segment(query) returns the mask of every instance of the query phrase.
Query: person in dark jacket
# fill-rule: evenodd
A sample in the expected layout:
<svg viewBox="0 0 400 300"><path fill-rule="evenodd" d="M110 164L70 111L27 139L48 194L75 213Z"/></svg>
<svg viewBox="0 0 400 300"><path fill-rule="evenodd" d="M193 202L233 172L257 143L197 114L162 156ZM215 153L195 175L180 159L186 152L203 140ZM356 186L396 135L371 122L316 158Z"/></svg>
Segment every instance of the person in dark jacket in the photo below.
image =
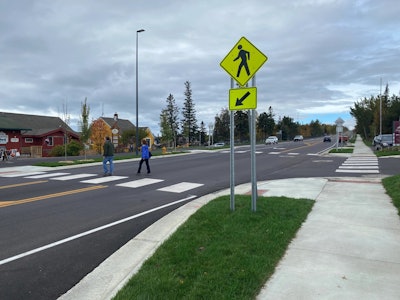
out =
<svg viewBox="0 0 400 300"><path fill-rule="evenodd" d="M147 174L150 174L150 168L149 164L150 152L147 143L146 139L144 139L142 140L141 153L141 158L138 169L137 174L140 174L142 165L144 161L146 164L147 170Z"/></svg>
<svg viewBox="0 0 400 300"><path fill-rule="evenodd" d="M103 146L103 169L104 173L103 176L109 176L113 175L114 167L113 159L114 155L114 146L111 142L110 137L107 136L105 139L105 142ZM109 162L110 166L109 170L108 171L107 162Z"/></svg>

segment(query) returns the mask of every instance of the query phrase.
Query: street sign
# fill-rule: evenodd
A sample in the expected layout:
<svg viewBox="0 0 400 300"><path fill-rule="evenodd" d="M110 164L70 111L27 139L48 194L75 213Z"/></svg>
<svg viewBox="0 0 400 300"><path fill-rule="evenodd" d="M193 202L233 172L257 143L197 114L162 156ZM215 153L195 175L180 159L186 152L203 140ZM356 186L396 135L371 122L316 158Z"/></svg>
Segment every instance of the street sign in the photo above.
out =
<svg viewBox="0 0 400 300"><path fill-rule="evenodd" d="M268 58L249 41L243 36L236 44L223 60L221 61L220 65L232 78L238 82L240 86L244 86L255 74L260 68L267 60Z"/></svg>
<svg viewBox="0 0 400 300"><path fill-rule="evenodd" d="M246 88L230 89L229 92L229 110L243 110L256 109L257 107L257 91L256 87L252 87L250 88Z"/></svg>

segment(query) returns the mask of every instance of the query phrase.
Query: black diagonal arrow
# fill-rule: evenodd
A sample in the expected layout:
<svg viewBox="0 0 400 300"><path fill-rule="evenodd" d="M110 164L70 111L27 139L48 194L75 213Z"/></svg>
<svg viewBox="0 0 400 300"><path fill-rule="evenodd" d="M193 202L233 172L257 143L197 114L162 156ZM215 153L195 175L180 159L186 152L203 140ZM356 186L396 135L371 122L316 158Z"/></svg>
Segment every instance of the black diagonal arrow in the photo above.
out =
<svg viewBox="0 0 400 300"><path fill-rule="evenodd" d="M240 99L238 98L237 97L236 104L235 106L239 106L243 105L243 101L250 95L250 93L248 90Z"/></svg>

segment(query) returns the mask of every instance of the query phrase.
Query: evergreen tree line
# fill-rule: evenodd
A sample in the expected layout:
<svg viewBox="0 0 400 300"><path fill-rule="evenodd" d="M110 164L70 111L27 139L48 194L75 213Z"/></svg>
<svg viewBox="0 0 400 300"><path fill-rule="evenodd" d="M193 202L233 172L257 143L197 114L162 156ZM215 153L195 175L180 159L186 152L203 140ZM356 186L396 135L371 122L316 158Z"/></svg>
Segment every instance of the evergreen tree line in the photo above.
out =
<svg viewBox="0 0 400 300"><path fill-rule="evenodd" d="M186 80L184 94L185 98L182 110L177 106L174 96L170 93L166 100L166 107L161 111L160 118L161 137L160 138L161 143L171 146L184 145L193 145L206 144L210 141L221 142L230 142L230 112L227 108L223 108L220 113L215 116L214 124L208 127L212 128L211 132L208 134L203 121L198 125L197 122L195 106L192 96L191 83ZM271 135L277 135L280 140L289 140L293 139L295 135L300 134L306 137L316 137L336 133L336 126L323 124L318 120L313 120L308 124L300 124L288 116L284 116L276 120L272 107L270 106L267 111L257 115L256 122L256 131L257 140L261 142ZM250 111L239 110L234 112L234 123L235 143L246 143L250 141L250 124L251 116Z"/></svg>
<svg viewBox="0 0 400 300"><path fill-rule="evenodd" d="M374 136L380 134L381 130L383 134L393 133L393 121L400 120L400 97L395 95L389 96L389 86L387 84L383 95L372 96L369 98L365 98L360 100L354 104L354 107L350 108L350 114L355 118L356 122L355 130L365 139L371 140Z"/></svg>

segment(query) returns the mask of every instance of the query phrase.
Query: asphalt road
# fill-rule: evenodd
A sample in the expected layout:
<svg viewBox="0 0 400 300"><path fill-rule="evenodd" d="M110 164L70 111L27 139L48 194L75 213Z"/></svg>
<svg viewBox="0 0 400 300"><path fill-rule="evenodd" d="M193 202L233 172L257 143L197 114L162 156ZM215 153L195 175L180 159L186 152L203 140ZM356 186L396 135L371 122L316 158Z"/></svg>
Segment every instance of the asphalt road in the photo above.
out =
<svg viewBox="0 0 400 300"><path fill-rule="evenodd" d="M101 182L102 169L100 165L89 165L78 168L46 171L41 174L12 177L0 177L0 299L55 299L68 290L106 258L144 229L166 214L193 199L229 187L229 148L216 151L151 159L152 174L136 176L138 161L123 161L116 164L114 180L107 182ZM339 176L335 172L346 159L345 157L325 156L318 155L332 145L318 139L301 142L289 142L276 145L257 145L257 181L285 178L306 177ZM235 150L235 184L250 182L250 156L249 147L240 147ZM380 171L390 174L397 171L398 160L385 159L380 163L386 167Z"/></svg>

